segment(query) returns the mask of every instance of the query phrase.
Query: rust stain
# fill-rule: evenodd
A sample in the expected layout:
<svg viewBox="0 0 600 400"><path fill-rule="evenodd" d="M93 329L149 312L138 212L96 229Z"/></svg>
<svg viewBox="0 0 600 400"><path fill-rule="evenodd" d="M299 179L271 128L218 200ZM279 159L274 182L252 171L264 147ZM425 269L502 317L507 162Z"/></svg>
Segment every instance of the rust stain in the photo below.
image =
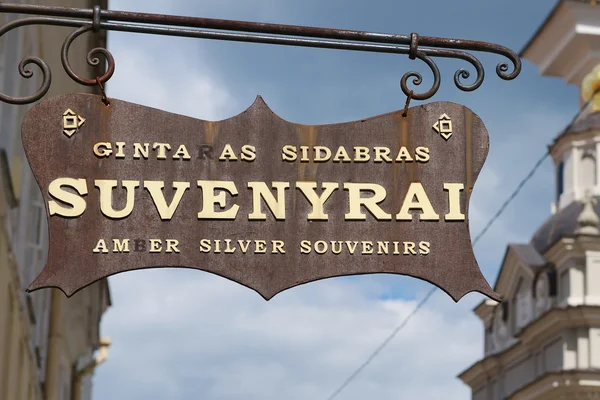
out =
<svg viewBox="0 0 600 400"><path fill-rule="evenodd" d="M409 152L412 153L414 149L411 147L411 143L413 143L415 138L413 136L414 132L411 132L410 128L412 115L409 113L406 118L402 118L402 146L408 148ZM414 160L411 162L404 162L407 166L408 172L408 182L415 182L416 168L416 161Z"/></svg>
<svg viewBox="0 0 600 400"><path fill-rule="evenodd" d="M466 200L466 208L468 209L469 204L471 195L473 190L473 147L472 143L473 137L472 138L473 119L473 115L471 111L466 108L464 113L465 123L464 122L465 129L465 169L466 173L465 180L465 191L467 195Z"/></svg>
<svg viewBox="0 0 600 400"><path fill-rule="evenodd" d="M317 131L315 126L297 124L296 129L299 141L298 152L298 158L302 157L302 152L299 146L307 146L309 149L309 162L299 162L297 167L298 171L298 179L302 181L311 181L316 179L318 164L313 161L313 155L312 148L317 144Z"/></svg>
<svg viewBox="0 0 600 400"><path fill-rule="evenodd" d="M216 137L218 133L218 125L213 121L204 121L205 130L205 144L212 145L214 145Z"/></svg>

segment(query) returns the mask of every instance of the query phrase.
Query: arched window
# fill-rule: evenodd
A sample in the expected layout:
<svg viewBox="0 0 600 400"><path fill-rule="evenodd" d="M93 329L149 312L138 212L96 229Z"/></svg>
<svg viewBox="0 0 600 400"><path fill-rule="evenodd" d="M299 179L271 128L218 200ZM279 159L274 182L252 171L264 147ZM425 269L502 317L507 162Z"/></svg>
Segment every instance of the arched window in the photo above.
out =
<svg viewBox="0 0 600 400"><path fill-rule="evenodd" d="M561 160L557 167L557 176L556 174L557 180L557 201L559 200L564 190L564 162L562 161Z"/></svg>

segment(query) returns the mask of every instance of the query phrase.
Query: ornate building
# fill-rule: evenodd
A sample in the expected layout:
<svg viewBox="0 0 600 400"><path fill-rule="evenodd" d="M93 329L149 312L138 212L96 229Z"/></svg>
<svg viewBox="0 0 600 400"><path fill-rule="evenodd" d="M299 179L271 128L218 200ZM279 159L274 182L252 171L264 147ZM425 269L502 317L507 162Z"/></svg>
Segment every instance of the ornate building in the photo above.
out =
<svg viewBox="0 0 600 400"><path fill-rule="evenodd" d="M55 289L44 289L28 295L24 290L43 267L48 248L45 206L38 187L28 167L20 140L20 122L30 106L0 104L0 234L0 400L78 400L91 398L91 375L95 366L106 358L106 349L109 341L100 337L100 319L110 304L110 294L107 281L103 280L81 291L68 300L62 292ZM34 78L24 80L18 73L17 65L26 56L38 56L45 60L52 69L52 85L47 97L63 93L91 90L75 83L64 73L60 60L60 51L63 41L70 31L66 28L35 25L14 29L0 38L0 92L14 96L25 96L35 93L41 80L33 79L42 73L33 66ZM80 73L93 77L96 72L86 62L87 51L92 48L105 45L105 38L92 35L78 39L73 45L71 59L73 68ZM89 8L97 4L107 8L106 1L82 0L27 0L31 3ZM1 25L21 16L0 14Z"/></svg>
<svg viewBox="0 0 600 400"><path fill-rule="evenodd" d="M600 7L595 6L595 1L565 0L558 2L546 20L521 53L522 57L538 65L543 75L562 77L570 84L578 85L581 89L582 105L588 104L575 122L550 144L550 152L556 168L556 196L552 214L533 236L530 243L508 245L494 289L506 299L502 304L486 300L473 310L483 322L485 339L484 358L460 374L460 379L471 387L473 400L509 400L600 399L600 218L600 203L596 199L600 194L600 164L597 159L600 154Z"/></svg>

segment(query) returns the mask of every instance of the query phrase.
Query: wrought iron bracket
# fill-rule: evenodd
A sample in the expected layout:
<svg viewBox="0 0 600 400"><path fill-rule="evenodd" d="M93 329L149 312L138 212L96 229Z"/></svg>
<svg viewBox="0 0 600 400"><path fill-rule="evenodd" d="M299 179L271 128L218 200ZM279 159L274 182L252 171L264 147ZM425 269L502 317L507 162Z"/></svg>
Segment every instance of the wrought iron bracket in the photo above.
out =
<svg viewBox="0 0 600 400"><path fill-rule="evenodd" d="M74 40L85 32L105 30L232 41L382 53L405 54L411 59L418 59L426 63L433 75L433 84L429 90L418 94L408 87L408 80L413 77L412 84L418 87L422 82L422 74L413 71L405 73L400 80L401 89L407 97L417 100L428 100L438 91L441 81L440 72L432 57L463 59L475 68L476 76L472 83L464 83L472 75L468 70L461 68L454 73L454 83L462 91L472 91L478 89L484 80L484 69L480 61L469 52L496 53L509 59L512 69L506 61L497 64L496 73L502 80L511 80L517 77L521 70L521 61L516 53L505 47L487 42L423 36L414 33L406 35L263 23L106 10L102 10L99 6L89 9L6 3L0 2L0 13L26 14L34 16L16 19L0 27L0 37L13 29L28 25L51 25L78 28L65 39L62 49L61 58L64 69L73 80L86 86L103 85L114 74L115 60L106 48L94 48L87 54L87 64L97 66L100 62L98 55L103 55L106 60L107 67L103 75L89 79L77 75L70 66L68 58L69 49ZM21 76L31 79L33 72L26 66L36 64L42 71L43 81L37 92L27 97L14 97L0 93L0 101L13 104L28 104L41 99L47 92L51 83L51 71L47 64L39 57L27 57L21 61L18 68Z"/></svg>

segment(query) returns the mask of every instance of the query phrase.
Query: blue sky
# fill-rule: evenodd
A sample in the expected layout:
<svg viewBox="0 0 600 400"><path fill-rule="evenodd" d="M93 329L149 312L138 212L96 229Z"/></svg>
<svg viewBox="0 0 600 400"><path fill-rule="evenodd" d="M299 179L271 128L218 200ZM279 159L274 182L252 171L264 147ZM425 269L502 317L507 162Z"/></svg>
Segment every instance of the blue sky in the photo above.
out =
<svg viewBox="0 0 600 400"><path fill-rule="evenodd" d="M251 290L195 270L147 270L121 274L110 279L114 305L106 315L101 330L114 339L108 362L97 370L93 392L97 399L326 399L414 307L430 288L430 284L400 276L369 276L326 280L283 292L267 303ZM424 73L423 88L431 82L428 70L406 56L223 42L111 32L108 45L116 60L116 73L107 86L109 96L203 119L224 119L245 110L259 93L278 115L293 122L316 124L355 120L403 108L405 99L398 82L404 73L412 69ZM554 2L540 0L489 2L475 1L309 0L243 0L151 2L139 0L110 0L111 9L365 30L383 32L484 40L521 50L549 12ZM479 232L546 149L546 145L569 121L579 108L579 90L558 78L540 77L536 66L525 60L520 77L508 83L494 75L499 56L480 55L487 77L479 90L469 93L460 92L451 81L455 70L466 65L456 60L438 60L443 86L432 100L461 102L479 115L487 126L491 144L489 157L477 182L469 211L473 237ZM482 355L482 328L471 310L484 296L470 293L457 304L439 291L423 310L337 399L469 399L469 389L454 377ZM513 203L474 249L485 276L493 286L507 242L526 242L549 214L554 191L554 169L549 158Z"/></svg>

